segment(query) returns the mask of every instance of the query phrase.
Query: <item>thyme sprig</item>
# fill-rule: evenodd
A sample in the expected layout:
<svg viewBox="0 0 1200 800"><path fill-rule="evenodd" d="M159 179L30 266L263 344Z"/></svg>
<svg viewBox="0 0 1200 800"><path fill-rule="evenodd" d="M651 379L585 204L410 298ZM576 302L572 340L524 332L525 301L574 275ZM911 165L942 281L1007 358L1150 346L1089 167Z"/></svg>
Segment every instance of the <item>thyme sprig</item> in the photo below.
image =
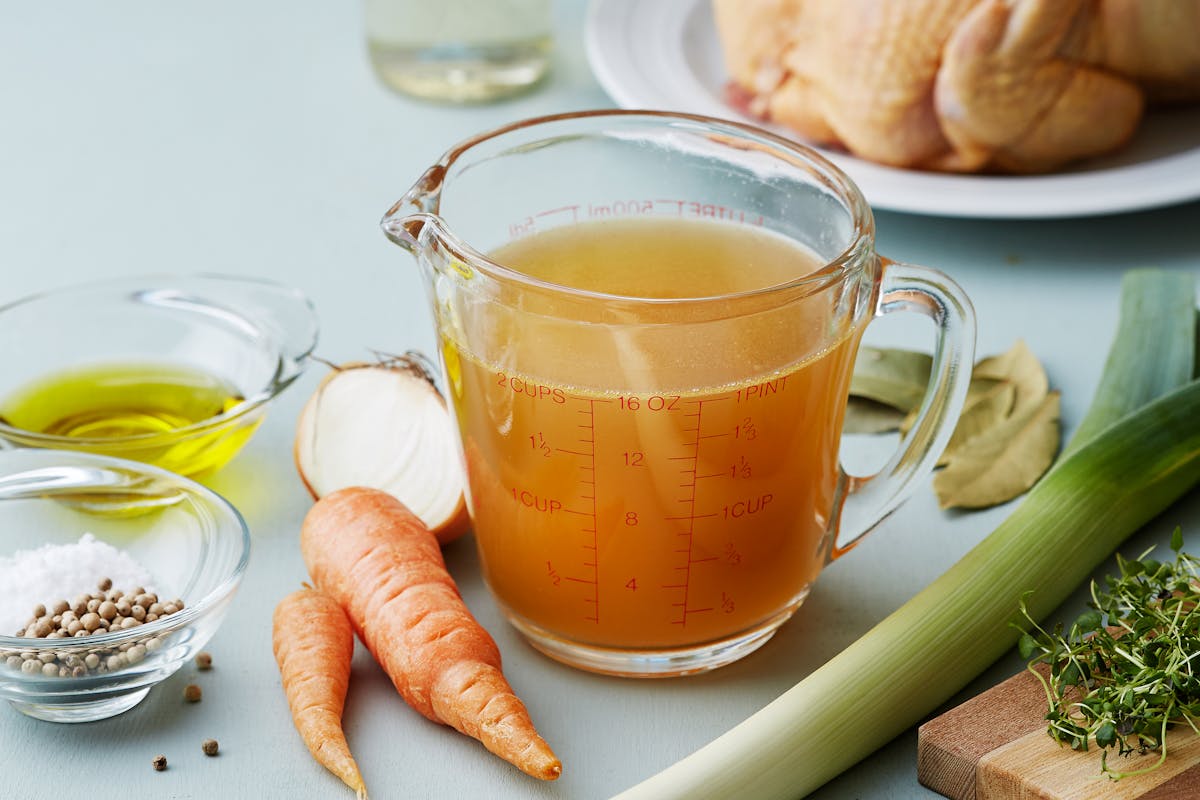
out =
<svg viewBox="0 0 1200 800"><path fill-rule="evenodd" d="M1093 742L1101 751L1101 773L1114 780L1155 769L1167 758L1166 733L1173 726L1186 725L1200 735L1200 559L1182 552L1182 531L1177 528L1171 538L1173 561L1160 562L1150 557L1151 549L1132 561L1117 555L1119 575L1106 577L1103 588L1093 580L1090 607L1065 630L1061 623L1048 632L1030 617L1023 597L1019 607L1026 624L1020 627L1019 651L1046 690L1048 705L1048 734L1060 743L1085 752ZM1113 749L1121 756L1159 751L1159 758L1145 769L1122 771L1111 766L1107 757ZM1039 663L1049 665L1049 678L1033 668Z"/></svg>

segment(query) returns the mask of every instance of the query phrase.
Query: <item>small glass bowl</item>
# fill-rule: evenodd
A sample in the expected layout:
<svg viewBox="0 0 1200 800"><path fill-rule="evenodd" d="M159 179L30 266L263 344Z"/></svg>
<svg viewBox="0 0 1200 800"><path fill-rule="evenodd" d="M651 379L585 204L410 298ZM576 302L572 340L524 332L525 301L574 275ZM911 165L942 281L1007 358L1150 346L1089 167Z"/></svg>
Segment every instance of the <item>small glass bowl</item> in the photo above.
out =
<svg viewBox="0 0 1200 800"><path fill-rule="evenodd" d="M263 419L268 404L301 374L318 336L314 307L298 290L266 281L224 276L169 276L163 275L96 282L27 297L0 308L0 445L77 450L146 462L185 476L203 476L221 467L241 449ZM166 430L122 435L60 435L22 429L3 417L6 399L47 376L114 363L164 366L198 371L228 384L234 399L222 412L201 421Z"/></svg>
<svg viewBox="0 0 1200 800"><path fill-rule="evenodd" d="M59 722L84 722L110 717L132 708L157 684L192 659L216 631L225 616L245 570L250 552L250 532L236 509L216 493L192 481L142 463L75 452L21 449L0 452L0 530L4 531L0 560L0 576L15 552L78 542L86 532L130 556L154 578L148 586L165 602L179 597L185 603L181 610L133 628L84 637L53 639L0 635L0 697L30 717ZM48 597L31 597L21 620L12 625L17 608L0 606L8 635L24 625L38 603L50 605L58 599L73 600L66 592L94 591L101 574L86 589L55 587ZM70 669L83 666L78 675L46 676L46 662ZM87 667L89 653L96 655L105 670ZM112 586L126 592L138 587ZM36 661L32 668L22 667L26 661ZM11 600L13 586L4 587Z"/></svg>

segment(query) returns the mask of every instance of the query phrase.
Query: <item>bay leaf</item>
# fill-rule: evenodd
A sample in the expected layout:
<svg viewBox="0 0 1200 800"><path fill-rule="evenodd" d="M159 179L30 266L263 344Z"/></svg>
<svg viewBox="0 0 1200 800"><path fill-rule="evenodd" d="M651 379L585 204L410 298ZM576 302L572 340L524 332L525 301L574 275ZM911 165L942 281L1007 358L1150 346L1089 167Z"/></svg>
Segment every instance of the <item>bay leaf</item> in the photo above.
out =
<svg viewBox="0 0 1200 800"><path fill-rule="evenodd" d="M972 382L972 388L979 386L980 390L973 392L969 391L967 400L951 438L939 459L937 466L945 466L956 453L965 447L969 448L977 437L984 435L994 427L1004 423L1013 411L1017 392L1015 384L1008 382L997 382L986 379L980 379Z"/></svg>
<svg viewBox="0 0 1200 800"><path fill-rule="evenodd" d="M1007 383L986 378L972 377L960 417L969 413L972 407L998 386ZM905 416L900 428L901 434L907 434L914 423L919 409L915 408ZM1006 417L1012 411L1011 404L1005 413Z"/></svg>
<svg viewBox="0 0 1200 800"><path fill-rule="evenodd" d="M942 508L984 508L1011 500L1030 488L1052 464L1060 444L1060 393L1056 391L1047 394L1037 406L1013 414L1004 422L973 438L970 447L961 448L950 460L947 466L934 476L933 486Z"/></svg>
<svg viewBox="0 0 1200 800"><path fill-rule="evenodd" d="M885 404L861 397L851 396L848 402L843 427L843 433L856 434L879 434L897 431L904 418L904 412Z"/></svg>
<svg viewBox="0 0 1200 800"><path fill-rule="evenodd" d="M978 362L973 371L973 377L1012 382L1016 388L1016 395L1012 411L1013 415L1022 415L1028 411L1041 405L1049 390L1048 378L1043 367L1022 339L1018 339L1008 351L1000 355L986 358Z"/></svg>
<svg viewBox="0 0 1200 800"><path fill-rule="evenodd" d="M916 407L924 396L932 364L932 357L927 354L897 349L862 346L859 351L852 376L850 395L868 399L907 412Z"/></svg>

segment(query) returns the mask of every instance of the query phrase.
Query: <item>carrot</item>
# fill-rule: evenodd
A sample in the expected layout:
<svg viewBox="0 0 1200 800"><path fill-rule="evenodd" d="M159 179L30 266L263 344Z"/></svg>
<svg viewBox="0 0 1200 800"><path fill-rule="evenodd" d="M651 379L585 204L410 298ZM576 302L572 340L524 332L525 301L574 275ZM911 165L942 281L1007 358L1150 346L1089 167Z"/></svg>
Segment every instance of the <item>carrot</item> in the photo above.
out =
<svg viewBox="0 0 1200 800"><path fill-rule="evenodd" d="M428 718L480 740L487 749L538 779L553 780L561 775L561 763L535 729L527 711L502 673L499 647L468 611L445 567L438 542L419 518L393 497L381 491L352 486L323 496L308 513L302 526L301 549L313 581L342 606L358 634L409 705Z"/></svg>
<svg viewBox="0 0 1200 800"><path fill-rule="evenodd" d="M273 648L295 726L314 758L354 790L360 800L366 800L366 789L357 765L350 752L342 727L341 720L350 674L354 643L350 623L341 607L325 593L306 587L287 596L276 607L273 619Z"/></svg>

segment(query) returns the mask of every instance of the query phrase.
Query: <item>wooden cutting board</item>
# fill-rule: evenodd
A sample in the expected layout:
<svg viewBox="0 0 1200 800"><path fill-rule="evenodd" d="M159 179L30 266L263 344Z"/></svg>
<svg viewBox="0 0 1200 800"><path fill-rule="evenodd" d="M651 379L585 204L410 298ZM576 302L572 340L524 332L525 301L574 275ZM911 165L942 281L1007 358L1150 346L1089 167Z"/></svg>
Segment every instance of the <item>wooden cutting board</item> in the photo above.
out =
<svg viewBox="0 0 1200 800"><path fill-rule="evenodd" d="M1100 753L1095 747L1085 753L1060 746L1046 734L1046 698L1041 683L1030 672L1024 671L919 727L918 739L918 780L925 786L955 800L1200 800L1200 737L1187 728L1169 732L1167 739L1169 758L1159 768L1142 775L1132 776L1113 782L1100 773ZM1111 754L1110 765L1127 772L1151 765L1160 757L1157 753L1125 758Z"/></svg>

